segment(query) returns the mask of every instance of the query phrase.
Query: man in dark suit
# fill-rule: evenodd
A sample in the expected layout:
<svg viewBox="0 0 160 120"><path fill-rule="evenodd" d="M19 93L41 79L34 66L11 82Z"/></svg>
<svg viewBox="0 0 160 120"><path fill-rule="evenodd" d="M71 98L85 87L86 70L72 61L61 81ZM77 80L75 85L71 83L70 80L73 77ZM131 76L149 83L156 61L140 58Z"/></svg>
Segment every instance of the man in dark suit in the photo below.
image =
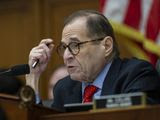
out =
<svg viewBox="0 0 160 120"><path fill-rule="evenodd" d="M62 34L62 39L60 44L57 48L58 53L63 57L66 66L69 73L69 76L68 76L57 83L54 90L54 102L52 106L63 110L63 105L69 103L82 103L91 102L93 97L104 95L118 94L123 93L128 93L142 91L148 93L148 102L152 104L160 103L160 81L157 73L155 69L147 62L141 60L135 59L127 59L121 60L119 57L119 53L113 31L112 27L106 17L98 12L90 10L81 10L70 15L65 22L64 27ZM43 39L39 45L31 50L29 58L29 65L31 66L38 58L39 64L34 68L31 67L31 73L26 76L27 82L28 85L32 86L36 93L38 93L38 88L39 78L41 74L44 70L46 66L51 55L51 52L54 46L51 39Z"/></svg>

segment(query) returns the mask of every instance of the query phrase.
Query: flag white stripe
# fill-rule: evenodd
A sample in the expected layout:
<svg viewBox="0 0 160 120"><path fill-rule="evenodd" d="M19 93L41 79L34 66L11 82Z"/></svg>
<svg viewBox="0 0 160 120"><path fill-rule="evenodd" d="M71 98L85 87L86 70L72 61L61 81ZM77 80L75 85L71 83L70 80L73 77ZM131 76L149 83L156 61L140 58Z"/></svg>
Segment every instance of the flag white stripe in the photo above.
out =
<svg viewBox="0 0 160 120"><path fill-rule="evenodd" d="M149 15L153 2L153 0L141 0L142 4L141 3L142 7L141 5L142 17L140 23L140 28L139 28L141 33L145 35L146 35L145 31L146 31L147 20L148 20Z"/></svg>
<svg viewBox="0 0 160 120"><path fill-rule="evenodd" d="M127 10L128 8L128 6L129 0L107 0L106 5L104 5L104 9L103 13L107 18L120 23L123 23L124 18Z"/></svg>

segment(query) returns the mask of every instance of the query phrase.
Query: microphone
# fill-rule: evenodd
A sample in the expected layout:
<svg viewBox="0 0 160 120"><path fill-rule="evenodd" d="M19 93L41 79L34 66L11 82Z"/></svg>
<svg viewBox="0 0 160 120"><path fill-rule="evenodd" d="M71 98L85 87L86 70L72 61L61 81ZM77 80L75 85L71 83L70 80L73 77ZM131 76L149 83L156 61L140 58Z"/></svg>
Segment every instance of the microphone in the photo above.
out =
<svg viewBox="0 0 160 120"><path fill-rule="evenodd" d="M2 72L0 72L0 76L6 75L7 76L16 76L20 75L29 74L30 73L30 69L28 64L22 64L14 66L9 69Z"/></svg>

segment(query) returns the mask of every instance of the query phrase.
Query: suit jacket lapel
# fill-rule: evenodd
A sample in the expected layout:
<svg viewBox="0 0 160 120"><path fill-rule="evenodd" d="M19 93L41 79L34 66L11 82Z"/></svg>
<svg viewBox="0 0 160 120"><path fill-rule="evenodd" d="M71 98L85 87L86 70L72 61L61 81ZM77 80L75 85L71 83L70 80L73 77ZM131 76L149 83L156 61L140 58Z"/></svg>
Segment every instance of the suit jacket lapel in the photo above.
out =
<svg viewBox="0 0 160 120"><path fill-rule="evenodd" d="M122 62L120 58L119 57L115 59L114 59L110 68L107 75L106 76L106 77L103 84L101 95L107 95L114 94L114 84L118 76L118 75L120 68Z"/></svg>
<svg viewBox="0 0 160 120"><path fill-rule="evenodd" d="M77 81L72 81L74 82L73 85L74 83L72 91L70 91L67 97L67 99L66 103L81 103L82 101L82 91L81 93L82 86L81 82Z"/></svg>

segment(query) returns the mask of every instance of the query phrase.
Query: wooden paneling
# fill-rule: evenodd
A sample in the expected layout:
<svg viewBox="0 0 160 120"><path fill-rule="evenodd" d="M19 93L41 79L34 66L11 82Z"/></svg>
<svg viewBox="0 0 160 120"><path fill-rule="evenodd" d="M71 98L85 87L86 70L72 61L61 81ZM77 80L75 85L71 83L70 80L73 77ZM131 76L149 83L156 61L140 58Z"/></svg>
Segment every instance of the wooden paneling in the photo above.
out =
<svg viewBox="0 0 160 120"><path fill-rule="evenodd" d="M34 4L35 3L30 0L26 1L6 1L8 0L0 2L0 45L1 43L0 52L1 57L0 62L0 66L3 67L7 67L15 64L26 63L28 58L28 55L29 51L34 44L37 43L38 38L39 40L38 33L38 27L36 23L39 21L35 18Z"/></svg>

